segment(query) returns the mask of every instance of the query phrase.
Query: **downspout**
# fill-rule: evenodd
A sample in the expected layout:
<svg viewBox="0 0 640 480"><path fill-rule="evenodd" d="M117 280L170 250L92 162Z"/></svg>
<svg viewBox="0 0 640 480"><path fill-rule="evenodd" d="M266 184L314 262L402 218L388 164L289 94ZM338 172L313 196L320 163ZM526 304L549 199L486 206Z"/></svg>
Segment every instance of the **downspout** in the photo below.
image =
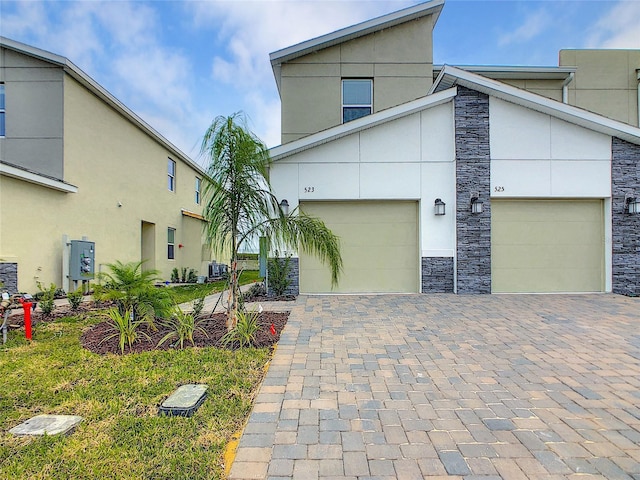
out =
<svg viewBox="0 0 640 480"><path fill-rule="evenodd" d="M568 85L573 81L574 77L574 72L571 72L568 76L563 83L562 88L562 101L564 104L568 104Z"/></svg>

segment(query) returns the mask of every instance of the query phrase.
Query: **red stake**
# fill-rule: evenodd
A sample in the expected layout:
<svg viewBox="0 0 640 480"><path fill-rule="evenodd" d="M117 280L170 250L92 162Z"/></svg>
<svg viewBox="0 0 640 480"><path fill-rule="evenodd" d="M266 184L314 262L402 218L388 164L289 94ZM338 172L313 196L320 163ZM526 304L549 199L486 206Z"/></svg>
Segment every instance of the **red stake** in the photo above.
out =
<svg viewBox="0 0 640 480"><path fill-rule="evenodd" d="M270 331L272 335L276 335L276 330L274 324L272 323L270 327Z"/></svg>
<svg viewBox="0 0 640 480"><path fill-rule="evenodd" d="M24 313L25 336L27 340L32 340L32 335L31 312L32 302L28 302L23 300L19 300L22 305Z"/></svg>

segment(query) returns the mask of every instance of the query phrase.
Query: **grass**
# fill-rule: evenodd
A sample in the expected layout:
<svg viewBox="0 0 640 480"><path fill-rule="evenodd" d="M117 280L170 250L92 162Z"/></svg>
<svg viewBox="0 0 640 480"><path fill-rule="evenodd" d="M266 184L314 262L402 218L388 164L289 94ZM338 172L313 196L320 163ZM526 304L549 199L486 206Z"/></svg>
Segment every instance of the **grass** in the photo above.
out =
<svg viewBox="0 0 640 480"><path fill-rule="evenodd" d="M205 284L188 285L180 286L175 286L169 289L170 294L175 303L182 303L186 302L222 291L227 288L227 284L226 280L217 281ZM262 277L259 276L259 271L255 270L247 270L242 272L239 279L240 286L258 281L262 281Z"/></svg>
<svg viewBox="0 0 640 480"><path fill-rule="evenodd" d="M241 427L250 411L253 395L261 379L271 352L267 349L220 350L213 348L192 348L174 351L158 351L122 356L99 356L80 347L79 337L83 329L99 320L95 318L68 317L51 323L38 325L34 332L34 342L27 343L21 331L11 331L8 343L0 348L0 376L2 383L0 394L0 478L23 479L117 479L224 479L223 451L232 434ZM37 414L66 414L83 416L84 420L70 436L18 437L7 433L8 429ZM193 417L157 417L157 406L179 386L186 383L203 383L209 386L208 397Z"/></svg>

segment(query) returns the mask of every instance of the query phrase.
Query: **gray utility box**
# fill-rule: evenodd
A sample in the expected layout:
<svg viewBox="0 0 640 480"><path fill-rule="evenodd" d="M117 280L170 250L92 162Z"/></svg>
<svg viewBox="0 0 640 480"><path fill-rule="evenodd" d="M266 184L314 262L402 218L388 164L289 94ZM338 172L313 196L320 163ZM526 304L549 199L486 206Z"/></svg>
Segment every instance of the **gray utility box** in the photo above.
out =
<svg viewBox="0 0 640 480"><path fill-rule="evenodd" d="M74 281L89 280L94 278L95 266L95 243L93 242L78 240L71 240L70 267L70 279Z"/></svg>

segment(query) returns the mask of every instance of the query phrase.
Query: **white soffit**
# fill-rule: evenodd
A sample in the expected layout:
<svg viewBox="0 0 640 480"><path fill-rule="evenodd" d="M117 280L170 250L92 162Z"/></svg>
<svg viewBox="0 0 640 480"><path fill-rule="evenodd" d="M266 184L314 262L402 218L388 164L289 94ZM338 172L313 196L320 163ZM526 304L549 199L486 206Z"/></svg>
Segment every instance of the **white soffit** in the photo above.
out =
<svg viewBox="0 0 640 480"><path fill-rule="evenodd" d="M283 63L319 50L333 46L362 36L429 15L434 15L434 26L444 5L445 0L432 0L432 1L416 5L348 27L339 30L271 53L270 60L273 68Z"/></svg>
<svg viewBox="0 0 640 480"><path fill-rule="evenodd" d="M555 67L533 66L496 66L474 65L456 65L455 68L482 75L489 78L510 80L566 80L569 75L577 70L575 67ZM441 65L434 65L433 70L435 79L445 66Z"/></svg>
<svg viewBox="0 0 640 480"><path fill-rule="evenodd" d="M11 177L56 190L67 193L77 193L78 187L64 182L29 171L9 165L4 163L0 163L0 175Z"/></svg>
<svg viewBox="0 0 640 480"><path fill-rule="evenodd" d="M560 119L568 122L640 145L640 128L635 127L574 106L562 103L477 74L454 67L445 65L432 86L428 95L434 94L451 88L460 85L486 94Z"/></svg>
<svg viewBox="0 0 640 480"><path fill-rule="evenodd" d="M451 89L432 94L410 102L375 113L302 138L286 144L277 146L270 149L270 157L275 161L331 141L413 114L442 104L452 100L457 95L457 89Z"/></svg>

